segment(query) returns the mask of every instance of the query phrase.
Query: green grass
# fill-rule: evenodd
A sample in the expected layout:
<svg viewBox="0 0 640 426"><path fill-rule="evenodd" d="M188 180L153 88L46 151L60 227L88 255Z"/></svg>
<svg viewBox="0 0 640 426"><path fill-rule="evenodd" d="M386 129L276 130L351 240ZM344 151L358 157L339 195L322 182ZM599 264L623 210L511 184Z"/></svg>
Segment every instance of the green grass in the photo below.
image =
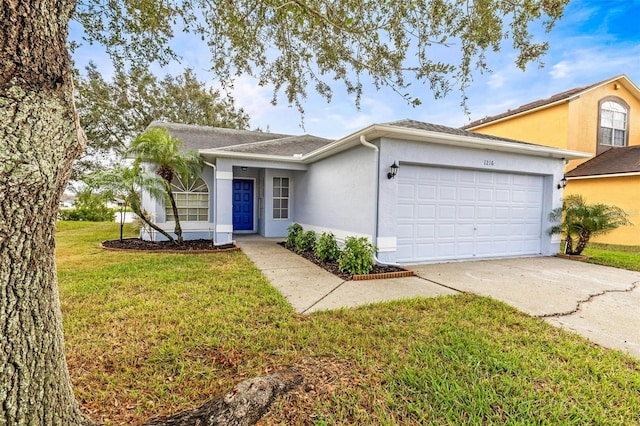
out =
<svg viewBox="0 0 640 426"><path fill-rule="evenodd" d="M589 243L583 254L591 257L587 262L608 266L616 267L636 271L640 271L640 246L628 246L612 245L593 243Z"/></svg>
<svg viewBox="0 0 640 426"><path fill-rule="evenodd" d="M58 266L68 360L75 390L84 410L94 419L109 424L137 424L148 418L194 407L243 379L294 365L306 373L307 385L278 401L264 422L272 424L637 424L640 411L640 362L620 352L607 350L491 299L467 295L401 301L299 316L241 252L195 255L134 254L99 250L99 240L118 238L117 224L58 224Z"/></svg>

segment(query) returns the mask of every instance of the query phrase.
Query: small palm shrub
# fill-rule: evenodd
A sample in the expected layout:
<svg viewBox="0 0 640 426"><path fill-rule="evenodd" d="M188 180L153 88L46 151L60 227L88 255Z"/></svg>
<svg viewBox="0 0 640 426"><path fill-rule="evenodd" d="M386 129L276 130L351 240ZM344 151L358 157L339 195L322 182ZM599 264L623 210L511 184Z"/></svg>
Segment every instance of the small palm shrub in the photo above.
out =
<svg viewBox="0 0 640 426"><path fill-rule="evenodd" d="M573 194L564 199L562 207L554 209L548 217L555 222L560 221L549 230L549 234L562 234L566 242L565 253L571 255L580 255L592 237L605 234L622 226L631 225L626 212L619 207L600 203L594 204L588 204L584 198L577 194Z"/></svg>
<svg viewBox="0 0 640 426"><path fill-rule="evenodd" d="M373 269L374 263L374 254L376 250L375 246L368 241L366 237L355 238L357 237L347 237L345 240L345 245L338 259L339 268L342 272L346 272L353 275L358 274L367 274Z"/></svg>
<svg viewBox="0 0 640 426"><path fill-rule="evenodd" d="M291 224L287 229L288 232L287 237L285 242L285 246L290 249L294 249L296 240L299 234L300 234L304 231L303 230L302 226L296 223Z"/></svg>
<svg viewBox="0 0 640 426"><path fill-rule="evenodd" d="M295 240L295 248L294 248L297 253L300 253L314 250L316 245L317 237L316 233L313 231L309 231L305 232L299 232Z"/></svg>
<svg viewBox="0 0 640 426"><path fill-rule="evenodd" d="M318 241L315 248L315 255L319 260L327 262L331 262L337 260L340 254L337 242L333 233L329 233L323 232Z"/></svg>

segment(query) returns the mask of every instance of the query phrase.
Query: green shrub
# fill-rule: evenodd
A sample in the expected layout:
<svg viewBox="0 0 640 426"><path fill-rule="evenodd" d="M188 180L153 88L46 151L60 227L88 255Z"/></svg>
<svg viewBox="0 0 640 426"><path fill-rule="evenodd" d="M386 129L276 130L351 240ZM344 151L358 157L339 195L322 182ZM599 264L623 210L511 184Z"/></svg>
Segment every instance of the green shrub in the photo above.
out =
<svg viewBox="0 0 640 426"><path fill-rule="evenodd" d="M295 252L300 253L314 250L316 245L317 237L316 233L313 231L309 231L305 232L302 232L297 235L295 242Z"/></svg>
<svg viewBox="0 0 640 426"><path fill-rule="evenodd" d="M60 220L67 221L80 221L103 222L111 222L115 221L115 210L107 207L104 205L96 205L98 206L87 207L87 206L70 209L61 209L58 216Z"/></svg>
<svg viewBox="0 0 640 426"><path fill-rule="evenodd" d="M334 261L338 259L340 252L335 236L331 233L324 232L320 237L316 245L315 252L316 257L320 260L325 261Z"/></svg>
<svg viewBox="0 0 640 426"><path fill-rule="evenodd" d="M346 272L353 275L358 274L364 274L368 273L373 269L374 263L374 254L376 250L375 246L368 241L366 237L355 238L357 237L347 237L345 240L345 245L338 259L339 268L342 272Z"/></svg>
<svg viewBox="0 0 640 426"><path fill-rule="evenodd" d="M295 246L295 241L299 234L301 234L303 230L302 226L296 223L294 223L287 228L288 234L285 242L285 246L288 248L293 249Z"/></svg>

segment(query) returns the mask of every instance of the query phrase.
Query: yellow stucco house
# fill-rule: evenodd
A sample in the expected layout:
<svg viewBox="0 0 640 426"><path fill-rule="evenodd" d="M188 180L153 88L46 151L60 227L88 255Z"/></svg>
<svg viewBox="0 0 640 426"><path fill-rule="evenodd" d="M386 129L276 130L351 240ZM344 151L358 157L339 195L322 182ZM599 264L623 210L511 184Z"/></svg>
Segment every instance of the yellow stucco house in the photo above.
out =
<svg viewBox="0 0 640 426"><path fill-rule="evenodd" d="M565 149L590 153L594 156L589 159L573 160L567 163L566 170L567 185L564 191L565 195L580 194L590 203L600 202L621 207L629 214L633 225L620 228L606 235L594 238L593 241L611 244L640 245L640 90L625 74L587 86L576 88L554 95L546 99L538 100L501 114L481 119L464 126L465 130Z"/></svg>

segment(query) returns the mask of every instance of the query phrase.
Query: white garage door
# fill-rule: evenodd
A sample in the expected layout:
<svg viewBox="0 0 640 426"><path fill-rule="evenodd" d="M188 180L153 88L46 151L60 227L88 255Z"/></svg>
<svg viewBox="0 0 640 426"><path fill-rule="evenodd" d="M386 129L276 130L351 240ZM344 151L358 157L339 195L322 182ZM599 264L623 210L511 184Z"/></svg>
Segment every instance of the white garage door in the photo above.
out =
<svg viewBox="0 0 640 426"><path fill-rule="evenodd" d="M543 177L538 176L449 168L418 166L403 166L398 174L398 236L397 261L410 262L524 255L533 255L541 253Z"/></svg>

